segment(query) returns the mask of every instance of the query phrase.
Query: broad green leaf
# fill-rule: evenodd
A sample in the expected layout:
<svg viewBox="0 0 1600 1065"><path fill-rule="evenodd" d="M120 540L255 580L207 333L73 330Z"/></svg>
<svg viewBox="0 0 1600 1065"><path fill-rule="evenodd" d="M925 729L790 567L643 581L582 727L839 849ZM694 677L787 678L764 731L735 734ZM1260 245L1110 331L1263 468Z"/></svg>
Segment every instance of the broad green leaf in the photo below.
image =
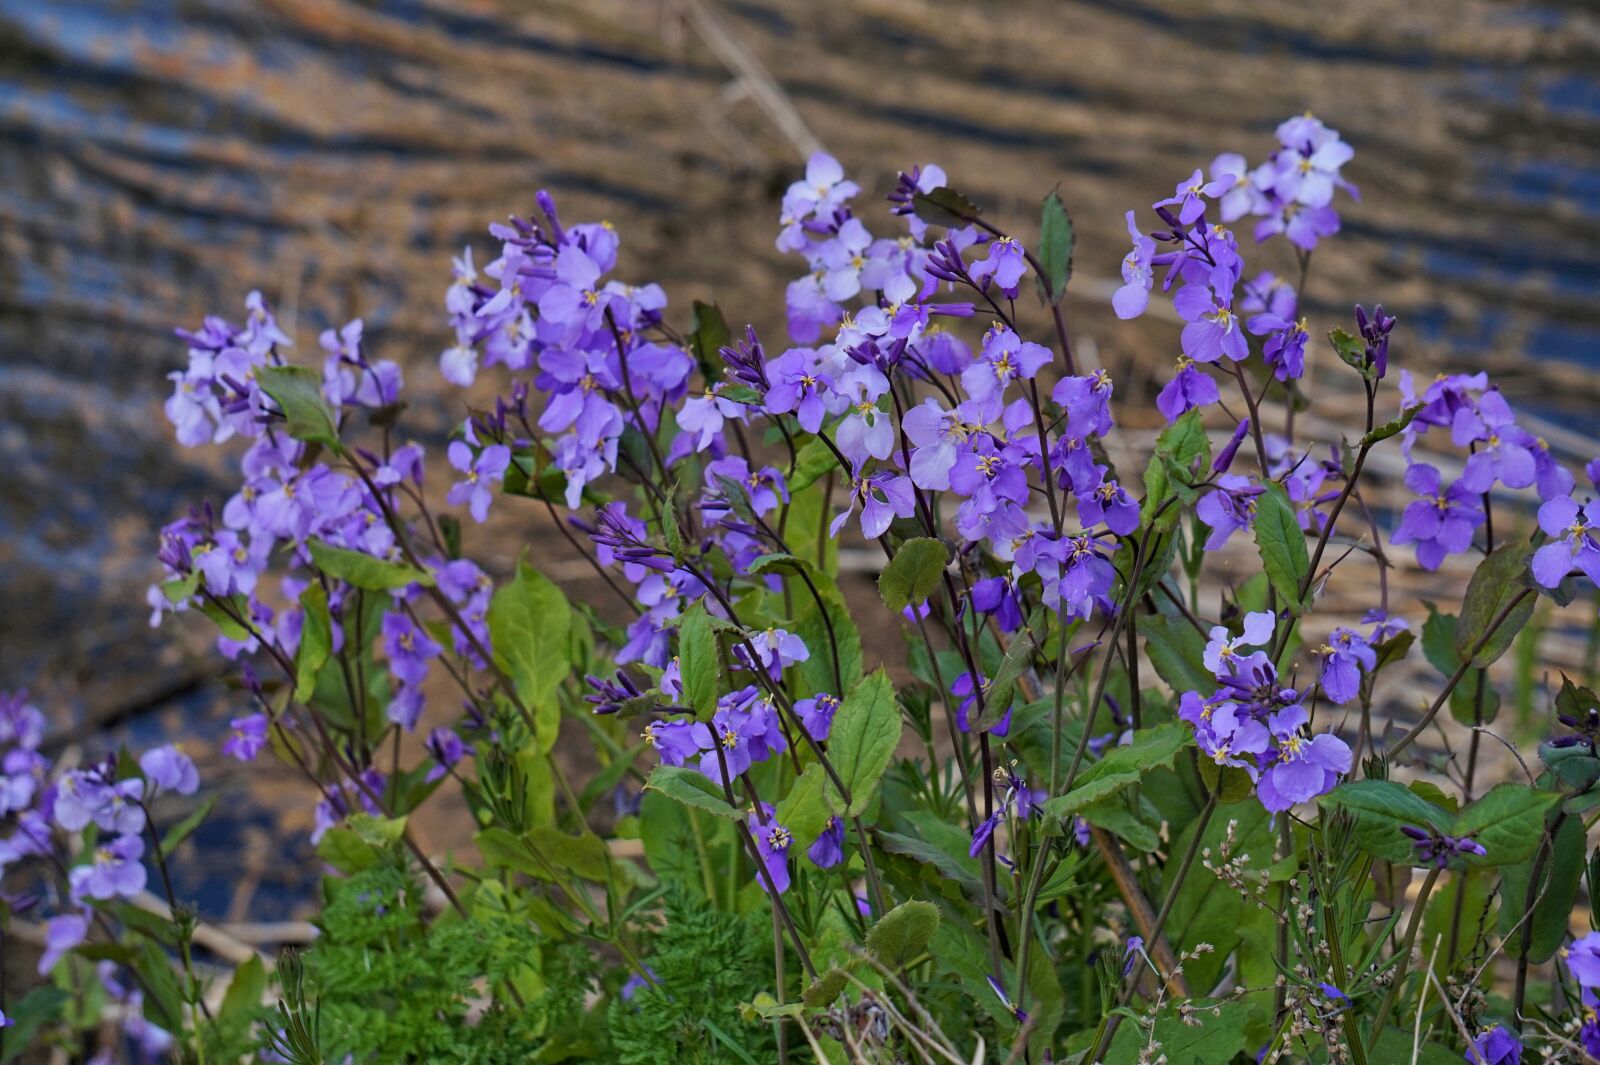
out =
<svg viewBox="0 0 1600 1065"><path fill-rule="evenodd" d="M547 825L533 827L520 836L498 826L487 828L476 834L475 841L486 862L494 866L511 869L541 880L561 882L567 873L598 883L604 883L609 879L610 865L605 842L595 835L574 836Z"/></svg>
<svg viewBox="0 0 1600 1065"><path fill-rule="evenodd" d="M909 605L923 603L939 586L949 560L949 552L942 542L929 538L916 538L902 543L877 580L881 598L891 611L898 613Z"/></svg>
<svg viewBox="0 0 1600 1065"><path fill-rule="evenodd" d="M560 709L556 690L571 671L569 637L572 621L571 606L559 588L526 562L520 562L514 577L495 592L487 613L493 653L497 665L511 678L520 699L534 715L541 751L552 751L560 727Z"/></svg>
<svg viewBox="0 0 1600 1065"><path fill-rule="evenodd" d="M1071 277L1075 237L1074 225L1058 193L1053 191L1043 200L1038 260L1046 272L1047 297L1049 302L1056 303L1063 297Z"/></svg>
<svg viewBox="0 0 1600 1065"><path fill-rule="evenodd" d="M1501 545L1478 565L1469 582L1456 627L1454 642L1458 661L1470 658L1476 668L1487 668L1509 648L1517 633L1530 620L1535 604L1533 597L1525 598L1496 629L1489 628L1501 612L1523 589L1533 546L1527 542L1514 542Z"/></svg>
<svg viewBox="0 0 1600 1065"><path fill-rule="evenodd" d="M833 453L821 439L811 438L798 448L794 475L787 480L791 495L804 490L828 473L839 469L838 461Z"/></svg>
<svg viewBox="0 0 1600 1065"><path fill-rule="evenodd" d="M881 668L857 683L845 698L836 714L829 737L829 759L850 794L845 816L858 816L868 808L879 779L887 767L900 740L902 723L894 688L886 672ZM842 800L830 779L823 789L830 800Z"/></svg>
<svg viewBox="0 0 1600 1065"><path fill-rule="evenodd" d="M1468 857L1468 864L1495 866L1514 864L1531 857L1542 839L1549 810L1560 798L1559 794L1505 781L1462 810L1448 833L1454 836L1468 836L1484 847L1487 853L1483 857Z"/></svg>
<svg viewBox="0 0 1600 1065"><path fill-rule="evenodd" d="M1492 723L1497 715L1500 703L1498 691L1479 673L1470 670L1450 694L1450 708L1453 719L1467 725ZM1455 648L1455 641L1458 622L1454 616L1438 612L1431 603L1425 603L1430 614L1423 627L1422 640L1425 657L1446 678L1453 676L1461 662Z"/></svg>
<svg viewBox="0 0 1600 1065"><path fill-rule="evenodd" d="M1091 825L1110 833L1138 852L1149 853L1157 849L1160 843L1157 827L1131 809L1121 796L1115 795L1087 805L1078 810L1075 816L1080 817Z"/></svg>
<svg viewBox="0 0 1600 1065"><path fill-rule="evenodd" d="M703 604L697 603L679 618L678 655L680 674L685 699L701 718L709 718L715 709L718 693L718 680L720 669L716 637Z"/></svg>
<svg viewBox="0 0 1600 1065"><path fill-rule="evenodd" d="M1264 570L1281 600L1297 613L1304 609L1300 587L1306 580L1310 565L1304 532L1299 525L1294 508L1281 485L1274 481L1266 481L1262 495L1257 498L1254 533Z"/></svg>
<svg viewBox="0 0 1600 1065"><path fill-rule="evenodd" d="M929 944L938 929L940 921L939 909L933 903L921 900L910 900L895 907L878 920L867 933L866 945L889 969L899 969L919 956Z"/></svg>
<svg viewBox="0 0 1600 1065"><path fill-rule="evenodd" d="M193 833L211 812L217 803L217 796L212 795L207 797L190 814L167 830L161 840L161 849L163 854L169 856Z"/></svg>
<svg viewBox="0 0 1600 1065"><path fill-rule="evenodd" d="M218 1016L219 1021L225 1024L236 1020L247 1021L254 1012L260 1008L269 985L268 975L259 955L253 955L234 969L229 985L222 1002Z"/></svg>
<svg viewBox="0 0 1600 1065"><path fill-rule="evenodd" d="M825 770L819 765L811 765L792 785L789 792L775 807L775 819L790 831L799 850L809 845L821 834L832 814L824 799Z"/></svg>
<svg viewBox="0 0 1600 1065"><path fill-rule="evenodd" d="M1103 758L1082 772L1071 791L1045 803L1045 812L1058 819L1076 813L1093 803L1139 782L1144 775L1157 768L1171 768L1177 753L1193 744L1193 731L1187 722L1170 721L1163 724L1134 733L1130 744L1112 747Z"/></svg>
<svg viewBox="0 0 1600 1065"><path fill-rule="evenodd" d="M322 376L317 371L302 366L269 366L256 368L255 376L263 392L272 398L285 415L287 432L296 440L323 445L334 451L339 451L339 441L333 412L322 393Z"/></svg>
<svg viewBox="0 0 1600 1065"><path fill-rule="evenodd" d="M1014 635L1007 647L1005 655L993 676L983 685L984 709L972 727L978 731L984 731L999 723L1013 706L1017 682L1030 666L1036 645L1034 638L1027 627Z"/></svg>
<svg viewBox="0 0 1600 1065"><path fill-rule="evenodd" d="M1539 883L1530 897L1528 890L1533 865L1538 862L1538 850L1527 860L1503 869L1500 894L1499 931L1505 938L1503 949L1505 956L1515 958L1520 953L1524 932L1529 935L1529 959L1534 964L1542 964L1552 956L1565 938L1578 891L1585 859L1585 832L1581 819L1569 817L1563 820L1555 835L1553 847L1542 864ZM1534 904L1530 920L1519 925L1531 896Z"/></svg>
<svg viewBox="0 0 1600 1065"><path fill-rule="evenodd" d="M383 560L363 553L335 547L313 538L308 543L314 563L324 572L355 587L372 591L393 591L415 583L429 588L435 582L432 574L402 562Z"/></svg>
<svg viewBox="0 0 1600 1065"><path fill-rule="evenodd" d="M678 802L707 812L719 817L738 819L740 812L727 802L724 792L709 778L696 769L685 766L658 765L651 773L645 785L645 789L656 791Z"/></svg>
<svg viewBox="0 0 1600 1065"><path fill-rule="evenodd" d="M1400 864L1410 863L1416 854L1413 841L1399 830L1404 826L1447 831L1451 820L1447 812L1435 806L1396 781L1368 779L1343 783L1320 799L1321 805L1348 813L1354 820L1354 839L1358 847L1376 857Z"/></svg>
<svg viewBox="0 0 1600 1065"><path fill-rule="evenodd" d="M1210 943L1216 950L1185 961L1185 971L1193 988L1213 987L1242 937L1241 929L1246 921L1271 918L1248 903L1237 891L1214 875L1195 875L1194 870L1178 887L1167 927L1171 944L1180 951L1192 950L1198 942ZM1233 825L1235 856L1250 855L1252 870L1269 863L1273 851L1267 812L1253 797L1236 805L1219 807L1207 823L1202 843L1215 857ZM1187 853L1198 821L1191 821L1172 842L1171 853L1181 855ZM1168 865L1167 877L1176 873L1176 865Z"/></svg>
<svg viewBox="0 0 1600 1065"><path fill-rule="evenodd" d="M814 1009L822 1009L831 1005L849 984L848 971L837 966L833 966L821 973L802 993L802 1001L805 1005Z"/></svg>
<svg viewBox="0 0 1600 1065"><path fill-rule="evenodd" d="M1355 369L1365 377L1370 377L1371 373L1366 364L1365 343L1363 339L1341 328L1335 328L1329 331L1328 337L1339 358L1348 365Z"/></svg>
<svg viewBox="0 0 1600 1065"><path fill-rule="evenodd" d="M1179 694L1192 691L1205 692L1216 688L1216 679L1204 665L1205 638L1183 618L1164 615L1142 615L1136 621L1139 632L1144 636L1146 653L1160 676Z"/></svg>
<svg viewBox="0 0 1600 1065"><path fill-rule="evenodd" d="M331 656L333 644L332 621L325 588L318 582L313 582L301 593L300 602L304 614L299 645L296 656L296 681L293 695L296 702L305 703L315 691L318 673Z"/></svg>

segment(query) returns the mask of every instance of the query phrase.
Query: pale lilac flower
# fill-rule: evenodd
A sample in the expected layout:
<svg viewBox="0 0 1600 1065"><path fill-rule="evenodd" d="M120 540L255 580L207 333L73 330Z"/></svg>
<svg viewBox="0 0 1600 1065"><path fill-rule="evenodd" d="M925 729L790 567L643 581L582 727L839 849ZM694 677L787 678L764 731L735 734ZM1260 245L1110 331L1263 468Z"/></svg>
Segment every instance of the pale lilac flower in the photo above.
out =
<svg viewBox="0 0 1600 1065"><path fill-rule="evenodd" d="M492 484L502 480L510 463L510 449L504 445L490 445L474 456L471 446L463 440L451 442L447 454L452 467L466 475L464 479L452 485L447 496L448 503L454 507L466 502L474 520L480 523L486 521L493 496Z"/></svg>
<svg viewBox="0 0 1600 1065"><path fill-rule="evenodd" d="M150 749L141 755L139 765L147 780L159 790L185 795L193 794L199 787L199 774L194 762L178 745L164 745Z"/></svg>
<svg viewBox="0 0 1600 1065"><path fill-rule="evenodd" d="M49 919L46 926L46 944L38 963L37 971L40 976L48 976L67 953L85 941L89 925L88 915L83 913L65 913Z"/></svg>
<svg viewBox="0 0 1600 1065"><path fill-rule="evenodd" d="M230 734L222 745L222 752L229 757L245 762L253 761L267 742L269 723L266 715L260 712L230 720Z"/></svg>
<svg viewBox="0 0 1600 1065"><path fill-rule="evenodd" d="M1127 228L1132 242L1132 249L1124 258L1121 265L1123 284L1113 295L1113 309L1120 319L1132 319L1142 314L1147 307L1154 276L1152 262L1155 251L1155 242L1137 227L1134 210L1126 213Z"/></svg>
<svg viewBox="0 0 1600 1065"><path fill-rule="evenodd" d="M69 876L71 892L74 901L89 898L100 900L132 897L144 888L147 881L147 873L141 861L144 847L141 838L136 835L124 835L97 847L88 863L72 867Z"/></svg>
<svg viewBox="0 0 1600 1065"><path fill-rule="evenodd" d="M1535 578L1544 588L1555 588L1576 567L1596 583L1600 583L1600 501L1592 501L1581 507L1567 495L1544 502L1538 513L1539 526L1552 539L1534 553L1530 567Z"/></svg>
<svg viewBox="0 0 1600 1065"><path fill-rule="evenodd" d="M1233 664L1242 657L1241 648L1252 646L1259 647L1268 645L1273 639L1276 623L1275 614L1265 611L1246 613L1239 636L1234 637L1226 626L1219 625L1212 627L1203 655L1204 665L1214 674L1220 676L1233 671Z"/></svg>

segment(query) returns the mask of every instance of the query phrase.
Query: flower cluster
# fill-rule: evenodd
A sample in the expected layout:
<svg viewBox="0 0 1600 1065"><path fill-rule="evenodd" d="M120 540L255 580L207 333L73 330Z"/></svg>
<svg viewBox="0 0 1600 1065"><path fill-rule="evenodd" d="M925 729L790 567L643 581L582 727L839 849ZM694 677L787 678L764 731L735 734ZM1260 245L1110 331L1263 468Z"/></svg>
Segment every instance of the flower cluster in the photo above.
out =
<svg viewBox="0 0 1600 1065"><path fill-rule="evenodd" d="M1194 726L1200 749L1217 764L1245 769L1255 782L1257 795L1265 808L1275 814L1328 792L1351 767L1352 754L1348 746L1333 733L1311 734L1303 693L1282 683L1268 651L1246 649L1272 645L1276 624L1271 612L1248 613L1237 637L1225 625L1212 628L1205 652L1205 664L1219 684L1209 697L1193 691L1181 695L1179 716Z"/></svg>

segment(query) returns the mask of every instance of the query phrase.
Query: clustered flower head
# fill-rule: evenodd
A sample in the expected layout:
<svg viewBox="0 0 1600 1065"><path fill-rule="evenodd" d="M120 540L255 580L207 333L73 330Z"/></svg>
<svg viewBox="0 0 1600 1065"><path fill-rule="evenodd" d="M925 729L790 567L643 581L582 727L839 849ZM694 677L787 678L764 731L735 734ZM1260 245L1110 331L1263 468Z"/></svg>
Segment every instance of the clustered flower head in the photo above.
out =
<svg viewBox="0 0 1600 1065"><path fill-rule="evenodd" d="M1246 614L1240 634L1234 635L1225 625L1212 628L1203 659L1219 685L1209 697L1193 691L1181 695L1179 716L1193 725L1201 751L1219 765L1244 769L1255 782L1257 795L1265 808L1275 814L1329 792L1351 768L1352 754L1348 746L1333 733L1312 734L1302 692L1281 682L1270 655L1264 650L1247 650L1272 644L1277 620L1269 611Z"/></svg>

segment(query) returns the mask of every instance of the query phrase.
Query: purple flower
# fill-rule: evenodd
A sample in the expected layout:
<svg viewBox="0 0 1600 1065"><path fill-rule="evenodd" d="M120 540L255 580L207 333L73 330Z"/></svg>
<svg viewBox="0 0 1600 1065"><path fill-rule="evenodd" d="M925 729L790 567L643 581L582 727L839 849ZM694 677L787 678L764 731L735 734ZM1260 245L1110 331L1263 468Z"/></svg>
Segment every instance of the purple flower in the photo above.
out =
<svg viewBox="0 0 1600 1065"><path fill-rule="evenodd" d="M1153 282L1152 259L1155 253L1155 242L1137 227L1134 210L1126 212L1126 222L1133 249L1124 257L1121 267L1124 284L1114 293L1112 301L1114 310L1118 317L1125 320L1138 317L1146 309Z"/></svg>
<svg viewBox="0 0 1600 1065"><path fill-rule="evenodd" d="M269 722L265 713L255 713L230 720L230 734L222 745L222 752L229 757L245 762L253 761L267 742Z"/></svg>
<svg viewBox="0 0 1600 1065"><path fill-rule="evenodd" d="M766 369L771 385L766 394L764 410L770 414L794 413L804 431L817 433L828 410L828 401L832 398L834 383L832 377L823 371L816 350L808 348L792 348L768 363Z"/></svg>
<svg viewBox="0 0 1600 1065"><path fill-rule="evenodd" d="M1309 737L1301 731L1310 716L1299 705L1289 707L1271 716L1268 726L1278 743L1276 761L1262 773L1257 786L1258 797L1267 810L1274 813L1283 811L1330 791L1351 767L1352 753L1344 742L1330 733Z"/></svg>
<svg viewBox="0 0 1600 1065"><path fill-rule="evenodd" d="M447 728L435 728L430 733L425 745L435 763L429 770L426 776L426 782L431 783L445 776L449 769L461 761L465 754L466 746L455 731Z"/></svg>
<svg viewBox="0 0 1600 1065"><path fill-rule="evenodd" d="M927 490L945 490L950 488L950 472L957 460L961 446L980 428L966 421L961 407L951 412L942 408L936 400L930 397L921 404L906 412L901 424L902 429L914 447L908 469L914 485Z"/></svg>
<svg viewBox="0 0 1600 1065"><path fill-rule="evenodd" d="M807 733L814 739L820 742L828 739L834 717L841 704L838 698L828 693L820 693L813 697L797 701L794 705L794 709Z"/></svg>
<svg viewBox="0 0 1600 1065"><path fill-rule="evenodd" d="M1445 489L1438 469L1424 462L1409 466L1404 477L1406 486L1422 497L1408 504L1391 543L1397 544L1416 543L1416 560L1425 570L1436 570L1448 554L1463 552L1471 547L1475 528L1484 522L1485 517L1479 506L1478 495L1459 481Z"/></svg>
<svg viewBox="0 0 1600 1065"><path fill-rule="evenodd" d="M1114 533L1120 536L1128 535L1138 528L1140 521L1140 506L1117 481L1108 479L1101 482L1096 488L1078 496L1078 511L1080 520L1085 527L1103 523Z"/></svg>
<svg viewBox="0 0 1600 1065"><path fill-rule="evenodd" d="M1174 299L1174 307L1186 323L1181 336L1183 353L1198 362L1215 362L1224 356L1235 362L1242 360L1248 355L1248 342L1244 334L1243 325L1232 309L1232 287L1218 289L1211 284L1189 283L1182 288Z"/></svg>
<svg viewBox="0 0 1600 1065"><path fill-rule="evenodd" d="M756 689L749 687L722 697L709 727L711 741L700 761L700 771L713 780L729 784L749 770L752 765L786 749L787 745L775 710L767 700L758 697ZM727 776L722 775L725 764Z"/></svg>
<svg viewBox="0 0 1600 1065"><path fill-rule="evenodd" d="M1531 564L1533 576L1544 588L1555 588L1576 567L1593 581L1600 583L1600 525L1600 501L1592 501L1581 507L1567 495L1543 503L1538 514L1540 528L1553 539L1535 551Z"/></svg>
<svg viewBox="0 0 1600 1065"><path fill-rule="evenodd" d="M139 759L140 768L149 782L161 791L168 791L183 795L193 794L199 787L199 774L191 758L176 745L162 745L145 752Z"/></svg>
<svg viewBox="0 0 1600 1065"><path fill-rule="evenodd" d="M1446 835L1431 827L1425 828L1403 824L1400 829L1403 834L1413 840L1416 860L1423 865L1431 864L1441 869L1446 868L1451 858L1466 855L1482 856L1486 854L1485 848L1468 837L1457 837Z"/></svg>
<svg viewBox="0 0 1600 1065"><path fill-rule="evenodd" d="M1204 546L1207 551L1219 550L1236 531L1252 529L1256 514L1257 500L1264 490L1250 478L1242 475L1224 474L1215 479L1218 487L1201 496L1196 506L1196 515L1212 529Z"/></svg>
<svg viewBox="0 0 1600 1065"><path fill-rule="evenodd" d="M1062 378L1052 391L1052 397L1065 411L1066 419L1061 431L1067 436L1081 439L1093 436L1102 436L1112 429L1113 422L1109 406L1114 386L1108 374L1102 369L1089 376L1071 376Z"/></svg>
<svg viewBox="0 0 1600 1065"><path fill-rule="evenodd" d="M1481 1065L1521 1065L1522 1046L1516 1035L1504 1026L1497 1026L1481 1033L1473 1040L1473 1048L1464 1054L1466 1061ZM1594 1048L1585 1048L1593 1052Z"/></svg>
<svg viewBox="0 0 1600 1065"><path fill-rule="evenodd" d="M1452 424L1452 442L1458 446L1481 445L1468 459L1460 480L1463 486L1474 492L1486 492L1497 479L1508 488L1520 488L1532 485L1538 475L1532 448L1534 438L1516 425L1513 411L1498 390L1488 390L1480 396L1475 409L1465 408L1458 409Z"/></svg>
<svg viewBox="0 0 1600 1065"><path fill-rule="evenodd" d="M985 977L989 985L1001 1002L1004 1007L1019 1024L1026 1024L1030 1016L1008 997L1001 982L995 976L989 975Z"/></svg>
<svg viewBox="0 0 1600 1065"><path fill-rule="evenodd" d="M64 955L85 941L89 926L89 916L82 913L65 913L49 919L46 928L46 946L40 957L37 970L40 976L49 976Z"/></svg>
<svg viewBox="0 0 1600 1065"><path fill-rule="evenodd" d="M1600 932L1592 931L1575 941L1562 952L1563 956L1574 979L1586 990L1600 989Z"/></svg>
<svg viewBox="0 0 1600 1065"><path fill-rule="evenodd" d="M810 652L802 638L785 630L769 628L763 632L750 636L748 643L754 650L760 668L764 669L775 681L781 679L783 668L809 659ZM746 669L757 669L757 664L751 662L751 650L742 642L734 645L734 655Z"/></svg>
<svg viewBox="0 0 1600 1065"><path fill-rule="evenodd" d="M1000 401L1011 382L1020 378L1032 378L1052 360L1049 350L1035 343L1021 340L1014 330L997 324L985 335L980 356L962 371L961 382L970 397L980 403Z"/></svg>
<svg viewBox="0 0 1600 1065"><path fill-rule="evenodd" d="M1145 947L1143 937L1136 935L1128 937L1125 946L1122 974L1126 978L1132 971L1138 958L1145 956Z"/></svg>
<svg viewBox="0 0 1600 1065"><path fill-rule="evenodd" d="M53 806L55 821L68 832L80 831L92 820L102 831L129 834L141 833L145 824L145 816L140 801L143 795L143 781L130 779L113 784L103 783L98 777L82 771L69 771L58 781Z"/></svg>
<svg viewBox="0 0 1600 1065"><path fill-rule="evenodd" d="M1280 381L1298 379L1304 371L1304 354L1309 335L1305 318L1286 319L1271 313L1264 313L1252 317L1247 324L1252 334L1268 336L1263 348L1264 363L1273 368L1276 379Z"/></svg>
<svg viewBox="0 0 1600 1065"><path fill-rule="evenodd" d="M767 884L767 878L757 877L764 890L771 891L774 887L780 895L787 891L790 884L788 861L788 851L793 841L793 835L773 818L773 809L769 804L761 803L761 814L753 813L748 817L747 826L756 843L757 852L771 880L771 888Z"/></svg>
<svg viewBox="0 0 1600 1065"><path fill-rule="evenodd" d="M89 898L100 900L132 897L145 887L147 875L141 860L144 848L141 838L136 835L125 835L97 847L88 863L74 867L69 874L71 893L74 900Z"/></svg>
<svg viewBox="0 0 1600 1065"><path fill-rule="evenodd" d="M956 726L963 732L970 731L972 720L970 715L976 707L977 699L977 687L974 683L973 675L969 670L957 676L951 685L950 692L959 698L956 714ZM1011 708L1007 707L1002 717L989 731L998 737L1004 737L1008 732L1011 719ZM979 684L988 683L980 677Z"/></svg>
<svg viewBox="0 0 1600 1065"><path fill-rule="evenodd" d="M1008 299L1016 299L1020 280L1026 269L1024 248L1011 237L1000 237L990 242L985 257L975 262L969 270L969 276L983 288L987 288L989 279L993 279L994 283Z"/></svg>
<svg viewBox="0 0 1600 1065"><path fill-rule="evenodd" d="M653 721L646 725L641 735L647 745L656 749L663 764L670 766L683 766L689 758L712 748L714 743L710 729L705 723L686 719Z"/></svg>
<svg viewBox="0 0 1600 1065"><path fill-rule="evenodd" d="M427 677L430 660L441 655L442 647L404 611L392 610L383 615L381 630L390 671L407 686L417 686Z"/></svg>
<svg viewBox="0 0 1600 1065"><path fill-rule="evenodd" d="M447 496L448 503L455 507L467 502L474 520L480 523L486 521L493 494L490 485L503 479L510 462L510 448L497 444L486 447L475 457L470 445L458 439L448 447L448 458L453 467L465 474L465 479L452 485Z"/></svg>
<svg viewBox="0 0 1600 1065"><path fill-rule="evenodd" d="M916 512L915 490L909 477L880 471L864 477L858 474L853 480L847 509L836 516L830 524L830 536L837 536L859 503L862 509L860 524L862 535L868 539L875 539L887 531L895 516L910 517Z"/></svg>
<svg viewBox="0 0 1600 1065"><path fill-rule="evenodd" d="M1176 361L1177 372L1174 378L1163 387L1157 398L1157 407L1169 423L1174 422L1183 414L1192 409L1209 405L1218 401L1220 394L1215 381L1198 367L1194 360L1185 355L1180 355Z"/></svg>
<svg viewBox="0 0 1600 1065"><path fill-rule="evenodd" d="M823 869L833 868L843 860L844 826L840 818L832 815L828 820L827 824L807 852L808 856L814 864Z"/></svg>
<svg viewBox="0 0 1600 1065"><path fill-rule="evenodd" d="M1240 636L1234 637L1226 626L1218 625L1211 628L1208 641L1203 654L1203 661L1206 668L1219 677L1235 672L1235 664L1245 657L1240 649L1247 646L1266 647L1273 639L1276 623L1276 616L1269 611L1249 612L1244 618Z"/></svg>
<svg viewBox="0 0 1600 1065"><path fill-rule="evenodd" d="M1340 627L1334 630L1328 641L1315 651L1322 658L1319 679L1325 693L1332 702L1343 705L1358 694L1363 672L1369 672L1376 667L1377 656L1375 651L1361 634L1350 628Z"/></svg>
<svg viewBox="0 0 1600 1065"><path fill-rule="evenodd" d="M1236 175L1223 175L1209 182L1205 180L1203 171L1197 168L1189 179L1177 184L1173 197L1154 203L1153 208L1178 206L1178 220L1185 226L1191 225L1199 219L1205 210L1204 197L1215 198L1228 191L1233 186Z"/></svg>

